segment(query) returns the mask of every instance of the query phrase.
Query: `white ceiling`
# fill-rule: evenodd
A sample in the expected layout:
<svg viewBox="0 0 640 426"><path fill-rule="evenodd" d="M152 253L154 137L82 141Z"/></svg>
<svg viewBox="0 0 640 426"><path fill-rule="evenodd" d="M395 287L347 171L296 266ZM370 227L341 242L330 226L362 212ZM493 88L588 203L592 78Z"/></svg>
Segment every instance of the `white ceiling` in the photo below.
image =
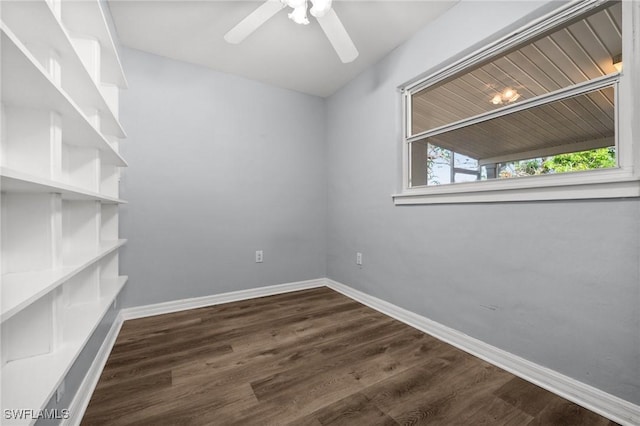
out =
<svg viewBox="0 0 640 426"><path fill-rule="evenodd" d="M223 38L224 34L260 5L262 1L220 1L110 0L109 5L120 41L123 45L170 58L206 66L216 70L231 73L277 86L324 97L330 95L369 66L375 63L428 23L456 4L458 0L416 0L334 1L333 6L361 54L354 62L347 64L341 62L315 19L310 16L311 23L307 26L297 25L287 18L288 9L282 10L239 45L227 44Z"/></svg>

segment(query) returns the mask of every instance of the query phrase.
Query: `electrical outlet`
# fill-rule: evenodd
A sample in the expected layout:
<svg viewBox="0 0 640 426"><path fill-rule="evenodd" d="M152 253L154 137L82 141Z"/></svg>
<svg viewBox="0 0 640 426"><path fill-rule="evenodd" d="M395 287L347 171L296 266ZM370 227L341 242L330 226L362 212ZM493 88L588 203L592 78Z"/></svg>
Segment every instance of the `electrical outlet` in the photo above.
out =
<svg viewBox="0 0 640 426"><path fill-rule="evenodd" d="M257 250L255 253L255 262L258 263L262 263L263 261L263 251L261 250Z"/></svg>
<svg viewBox="0 0 640 426"><path fill-rule="evenodd" d="M65 392L65 381L63 380L58 388L57 388L55 396L56 403L59 404L63 397Z"/></svg>
<svg viewBox="0 0 640 426"><path fill-rule="evenodd" d="M361 266L362 264L362 253L358 252L356 254L356 264Z"/></svg>
<svg viewBox="0 0 640 426"><path fill-rule="evenodd" d="M117 308L117 298L115 298L112 304L112 307L115 311Z"/></svg>

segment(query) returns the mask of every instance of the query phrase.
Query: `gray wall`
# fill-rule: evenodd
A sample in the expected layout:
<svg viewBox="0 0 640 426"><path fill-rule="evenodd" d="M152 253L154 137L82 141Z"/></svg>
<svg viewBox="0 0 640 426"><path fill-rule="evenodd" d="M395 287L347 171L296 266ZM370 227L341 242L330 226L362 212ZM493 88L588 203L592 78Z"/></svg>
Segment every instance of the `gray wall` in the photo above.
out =
<svg viewBox="0 0 640 426"><path fill-rule="evenodd" d="M516 22L535 10L542 3L522 2L464 2L453 9L327 100L328 236L328 277L420 314L486 342L631 401L640 404L640 334L639 287L640 203L636 200L481 204L395 207L390 196L400 188L401 165L399 85L433 67L491 35L496 23ZM363 252L364 262L362 269L355 264L356 251Z"/></svg>
<svg viewBox="0 0 640 426"><path fill-rule="evenodd" d="M134 306L322 277L326 275L326 187L324 131L324 101L320 98L274 87L235 76L125 48L121 59L130 86L121 96L121 119L129 137L120 146L129 164L121 179L121 196L130 203L121 208L119 233L130 241L121 251L121 270L131 278L122 296L122 307ZM264 249L264 264L255 264L255 252Z"/></svg>

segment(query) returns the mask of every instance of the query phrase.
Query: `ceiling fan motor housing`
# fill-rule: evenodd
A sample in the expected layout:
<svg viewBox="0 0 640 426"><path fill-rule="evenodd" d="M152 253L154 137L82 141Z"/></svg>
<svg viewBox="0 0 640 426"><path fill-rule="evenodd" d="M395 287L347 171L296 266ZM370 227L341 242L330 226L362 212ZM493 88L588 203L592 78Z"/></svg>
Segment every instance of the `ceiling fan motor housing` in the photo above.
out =
<svg viewBox="0 0 640 426"><path fill-rule="evenodd" d="M225 40L230 43L237 44L241 42L258 28L284 8L289 7L295 9L287 15L294 22L305 25L310 24L307 15L308 0L266 0L265 2L224 35ZM342 62L347 63L354 61L358 56L358 51L335 11L331 8L333 0L311 0L312 6L309 13L317 19L320 26Z"/></svg>

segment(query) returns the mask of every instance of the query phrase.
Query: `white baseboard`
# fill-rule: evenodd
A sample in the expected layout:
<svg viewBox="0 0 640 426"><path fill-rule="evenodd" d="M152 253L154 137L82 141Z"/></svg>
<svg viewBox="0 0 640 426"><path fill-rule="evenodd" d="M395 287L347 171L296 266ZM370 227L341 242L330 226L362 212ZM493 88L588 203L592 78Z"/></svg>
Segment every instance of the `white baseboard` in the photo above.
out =
<svg viewBox="0 0 640 426"><path fill-rule="evenodd" d="M193 298L172 301L155 304L123 309L121 312L124 320L134 319L151 316L210 306L237 301L279 294L296 291L325 286L325 278L275 285L255 288L219 294Z"/></svg>
<svg viewBox="0 0 640 426"><path fill-rule="evenodd" d="M393 318L435 337L460 349L573 402L623 425L640 425L640 406L634 404L579 381L490 345L472 337L419 315L335 281L327 279L326 286Z"/></svg>
<svg viewBox="0 0 640 426"><path fill-rule="evenodd" d="M256 288L202 297L174 301L125 309L120 311L70 406L71 419L63 422L63 426L75 426L79 424L86 409L124 320L139 318L249 299L326 286L374 309L435 337L460 349L571 401L623 425L640 425L640 406L634 404L547 368L536 364L424 317L330 279L310 280Z"/></svg>
<svg viewBox="0 0 640 426"><path fill-rule="evenodd" d="M70 417L61 422L61 426L77 426L80 424L102 372L122 326L123 322L122 314L118 313L115 318L113 323L92 363L74 397L69 407Z"/></svg>

